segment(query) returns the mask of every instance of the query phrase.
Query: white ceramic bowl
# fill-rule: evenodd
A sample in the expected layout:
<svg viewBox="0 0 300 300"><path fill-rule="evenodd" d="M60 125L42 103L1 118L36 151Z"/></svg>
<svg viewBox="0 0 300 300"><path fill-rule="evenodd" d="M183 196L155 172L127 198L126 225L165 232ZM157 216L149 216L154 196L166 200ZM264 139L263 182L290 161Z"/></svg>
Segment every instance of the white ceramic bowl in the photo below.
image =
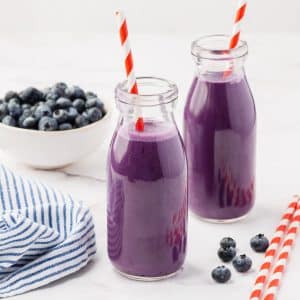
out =
<svg viewBox="0 0 300 300"><path fill-rule="evenodd" d="M8 126L0 123L0 149L16 160L32 167L43 169L51 169L63 167L77 161L94 150L101 145L107 134L111 121L112 106L107 100L104 103L107 113L101 120L81 128L62 131L45 131L31 130Z"/></svg>

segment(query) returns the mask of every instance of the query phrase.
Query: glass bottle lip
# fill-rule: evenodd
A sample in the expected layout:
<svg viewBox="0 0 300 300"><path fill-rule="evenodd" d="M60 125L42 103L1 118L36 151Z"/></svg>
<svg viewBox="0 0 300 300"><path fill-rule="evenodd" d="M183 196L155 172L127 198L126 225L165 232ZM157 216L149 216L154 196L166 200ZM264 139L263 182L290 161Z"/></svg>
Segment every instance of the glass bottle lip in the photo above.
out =
<svg viewBox="0 0 300 300"><path fill-rule="evenodd" d="M245 57L248 53L248 46L246 41L239 40L238 45L232 49L228 49L230 39L230 35L220 34L214 35L209 35L201 37L193 41L191 47L191 54L195 57L199 59L216 60L214 61L223 60L228 60L237 59Z"/></svg>
<svg viewBox="0 0 300 300"><path fill-rule="evenodd" d="M176 84L171 81L162 78L151 76L136 77L139 93L138 95L129 93L127 87L127 80L124 81L118 84L115 89L115 93L116 101L118 101L125 104L144 107L155 106L166 104L176 101L178 97L178 89Z"/></svg>

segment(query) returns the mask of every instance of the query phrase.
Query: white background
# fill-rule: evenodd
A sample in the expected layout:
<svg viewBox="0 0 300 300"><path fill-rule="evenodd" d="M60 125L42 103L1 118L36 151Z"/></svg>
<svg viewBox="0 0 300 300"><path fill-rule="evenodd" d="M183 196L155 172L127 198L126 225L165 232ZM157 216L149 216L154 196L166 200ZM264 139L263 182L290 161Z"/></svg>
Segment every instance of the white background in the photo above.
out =
<svg viewBox="0 0 300 300"><path fill-rule="evenodd" d="M49 31L62 32L66 31L74 33L81 32L111 32L115 30L113 12L118 8L124 9L128 17L131 31L141 33L200 33L222 33L230 32L233 15L237 0L117 0L0 0L0 33L25 31L34 32L42 32ZM247 12L247 21L244 27L245 32L300 32L300 25L299 18L300 0L250 0Z"/></svg>

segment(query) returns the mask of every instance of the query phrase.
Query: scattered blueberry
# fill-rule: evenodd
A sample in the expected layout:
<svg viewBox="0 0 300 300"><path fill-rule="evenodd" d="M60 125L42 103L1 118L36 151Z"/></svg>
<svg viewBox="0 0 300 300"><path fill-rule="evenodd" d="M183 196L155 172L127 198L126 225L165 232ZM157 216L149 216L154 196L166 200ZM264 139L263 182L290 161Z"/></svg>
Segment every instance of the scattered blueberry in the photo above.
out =
<svg viewBox="0 0 300 300"><path fill-rule="evenodd" d="M219 283L225 283L230 280L231 276L231 271L225 266L219 266L212 270L212 272L211 275L214 280Z"/></svg>
<svg viewBox="0 0 300 300"><path fill-rule="evenodd" d="M53 112L53 118L56 119L59 124L64 123L67 121L68 121L68 114L66 110L62 109L58 109Z"/></svg>
<svg viewBox="0 0 300 300"><path fill-rule="evenodd" d="M73 102L74 109L75 107L79 113L82 113L85 109L85 101L82 99L75 99Z"/></svg>
<svg viewBox="0 0 300 300"><path fill-rule="evenodd" d="M230 247L223 248L219 248L218 253L219 258L224 262L230 262L236 255L236 248L229 246Z"/></svg>
<svg viewBox="0 0 300 300"><path fill-rule="evenodd" d="M251 247L254 251L262 253L266 251L269 246L269 240L263 235L265 234L259 234L250 239L250 243Z"/></svg>
<svg viewBox="0 0 300 300"><path fill-rule="evenodd" d="M54 111L57 107L56 101L52 99L49 99L45 101L45 104L49 106L52 111Z"/></svg>
<svg viewBox="0 0 300 300"><path fill-rule="evenodd" d="M39 130L46 131L52 131L57 130L58 126L57 120L51 117L45 116L41 118L38 124L38 126Z"/></svg>
<svg viewBox="0 0 300 300"><path fill-rule="evenodd" d="M25 118L22 124L22 128L33 129L35 128L37 123L37 119L35 117L31 116L30 116L26 118Z"/></svg>
<svg viewBox="0 0 300 300"><path fill-rule="evenodd" d="M7 103L10 99L15 98L20 99L20 97L18 93L14 91L8 91L5 95L4 99Z"/></svg>
<svg viewBox="0 0 300 300"><path fill-rule="evenodd" d="M33 87L28 87L28 88L21 92L20 95L21 98L23 103L35 104L36 103L43 100L44 98L44 96L42 92L37 89Z"/></svg>
<svg viewBox="0 0 300 300"><path fill-rule="evenodd" d="M72 129L72 125L69 123L63 123L59 125L59 130L68 130Z"/></svg>
<svg viewBox="0 0 300 300"><path fill-rule="evenodd" d="M83 115L78 115L75 120L75 123L76 127L81 127L85 126L89 124L89 120L82 114Z"/></svg>
<svg viewBox="0 0 300 300"><path fill-rule="evenodd" d="M224 237L220 242L220 246L223 248L231 247L236 248L236 243L234 239L230 237Z"/></svg>
<svg viewBox="0 0 300 300"><path fill-rule="evenodd" d="M101 119L102 117L102 111L99 109L95 107L88 109L87 114L88 118L91 122L95 122Z"/></svg>
<svg viewBox="0 0 300 300"><path fill-rule="evenodd" d="M2 119L2 123L9 126L15 126L17 125L16 121L12 116L8 115L6 116Z"/></svg>
<svg viewBox="0 0 300 300"><path fill-rule="evenodd" d="M56 103L59 109L60 108L68 108L72 106L72 103L70 99L64 97L60 97L56 102Z"/></svg>
<svg viewBox="0 0 300 300"><path fill-rule="evenodd" d="M252 261L249 257L244 254L240 255L239 255L234 258L233 263L234 268L239 272L244 273L248 271L251 267L252 265Z"/></svg>
<svg viewBox="0 0 300 300"><path fill-rule="evenodd" d="M10 100L8 104L8 111L10 116L16 119L19 118L19 117L22 113L22 109L20 105L21 104L18 104L13 101L10 101L16 98L14 98Z"/></svg>
<svg viewBox="0 0 300 300"><path fill-rule="evenodd" d="M51 116L52 112L50 107L46 104L43 103L43 104L38 105L35 110L34 113L34 115L38 120L45 116Z"/></svg>

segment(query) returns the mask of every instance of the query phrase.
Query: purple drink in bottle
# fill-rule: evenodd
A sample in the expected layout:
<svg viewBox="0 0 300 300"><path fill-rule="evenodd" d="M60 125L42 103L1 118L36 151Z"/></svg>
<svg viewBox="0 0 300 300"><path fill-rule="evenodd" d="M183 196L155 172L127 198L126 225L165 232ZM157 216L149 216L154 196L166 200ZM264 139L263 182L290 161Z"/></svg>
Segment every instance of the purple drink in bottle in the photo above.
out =
<svg viewBox="0 0 300 300"><path fill-rule="evenodd" d="M256 135L256 114L254 102L243 68L244 61L247 54L247 44L241 40L236 48L229 50L225 50L228 43L229 37L225 36L208 36L195 41L192 45L192 54L196 58L197 72L190 89L188 96L184 114L184 137L188 163L189 203L191 210L203 219L220 222L233 221L246 215L253 207L255 195L255 157Z"/></svg>
<svg viewBox="0 0 300 300"><path fill-rule="evenodd" d="M120 120L111 142L108 159L108 204L107 208L108 254L110 259L117 270L126 276L134 279L155 280L171 276L177 272L183 265L186 249L187 193L187 172L186 159L183 144L172 115L174 103L177 98L177 89L175 85L159 78L138 78L139 95L127 94L125 82L117 86L116 93L116 101L121 114ZM135 113L137 104L142 107L144 122L144 131L135 131ZM163 104L165 109L160 109Z"/></svg>

